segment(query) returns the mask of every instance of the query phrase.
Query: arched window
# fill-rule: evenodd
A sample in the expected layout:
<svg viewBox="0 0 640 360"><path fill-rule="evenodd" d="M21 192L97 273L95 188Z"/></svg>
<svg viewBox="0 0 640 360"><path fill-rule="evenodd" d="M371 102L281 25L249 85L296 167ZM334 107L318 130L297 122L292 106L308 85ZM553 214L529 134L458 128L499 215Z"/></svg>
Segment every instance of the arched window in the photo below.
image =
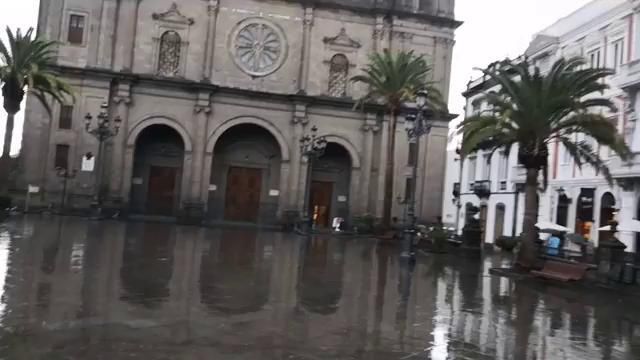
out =
<svg viewBox="0 0 640 360"><path fill-rule="evenodd" d="M329 89L329 96L338 97L346 97L346 91L348 78L348 74L349 62L346 56L342 54L336 54L330 61Z"/></svg>
<svg viewBox="0 0 640 360"><path fill-rule="evenodd" d="M499 203L496 205L496 209L494 225L494 240L497 240L499 237L504 235L504 228L506 207L503 203Z"/></svg>
<svg viewBox="0 0 640 360"><path fill-rule="evenodd" d="M605 192L601 198L600 211L600 228L608 225L615 219L616 205L616 201L614 196L609 192ZM613 234L607 231L601 231L599 237L599 241L606 241L610 239Z"/></svg>
<svg viewBox="0 0 640 360"><path fill-rule="evenodd" d="M179 34L174 31L166 31L160 38L158 70L158 74L162 76L177 76L180 62L181 44L181 39Z"/></svg>

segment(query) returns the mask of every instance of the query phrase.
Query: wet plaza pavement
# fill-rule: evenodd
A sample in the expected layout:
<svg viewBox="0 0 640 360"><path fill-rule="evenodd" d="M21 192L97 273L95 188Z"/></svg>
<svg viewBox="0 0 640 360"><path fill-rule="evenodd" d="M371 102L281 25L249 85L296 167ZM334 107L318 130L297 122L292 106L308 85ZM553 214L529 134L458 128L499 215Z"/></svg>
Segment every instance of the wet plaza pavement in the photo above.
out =
<svg viewBox="0 0 640 360"><path fill-rule="evenodd" d="M224 229L208 229L149 223L91 222L75 218L16 217L0 226L0 359L306 359L523 359L640 359L640 300L599 291L587 292L547 283L523 283L488 275L488 268L509 264L509 258L494 256L475 261L451 255L421 255L414 268L401 264L395 249L377 245L371 240L321 237L310 239L282 233Z"/></svg>

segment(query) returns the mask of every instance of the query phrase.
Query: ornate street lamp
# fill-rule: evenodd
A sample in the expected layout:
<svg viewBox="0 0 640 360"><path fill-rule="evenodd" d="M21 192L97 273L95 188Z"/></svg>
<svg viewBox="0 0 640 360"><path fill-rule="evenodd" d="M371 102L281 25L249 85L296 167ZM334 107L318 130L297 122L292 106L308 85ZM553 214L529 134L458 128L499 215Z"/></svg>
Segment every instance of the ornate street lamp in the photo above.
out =
<svg viewBox="0 0 640 360"><path fill-rule="evenodd" d="M428 92L425 90L419 90L416 94L416 114L408 114L405 118L405 128L408 137L409 143L416 143L415 150L416 157L419 157L420 151L420 138L430 132L431 126L426 118L425 114L427 107ZM414 240L417 232L416 201L417 177L418 161L412 162L411 185L412 187L409 192L409 199L407 199L407 216L408 220L405 224L403 240L403 247L401 257L412 257Z"/></svg>
<svg viewBox="0 0 640 360"><path fill-rule="evenodd" d="M85 119L85 128L87 132L98 140L99 144L98 151L96 157L96 178L95 176L96 190L94 196L94 205L99 213L102 203L102 172L103 168L102 159L104 144L107 140L114 137L119 133L119 129L121 125L121 118L117 115L113 120L113 126L108 114L108 105L105 101L101 106L101 110L97 116L97 123L92 129L93 116L89 113L86 114Z"/></svg>
<svg viewBox="0 0 640 360"><path fill-rule="evenodd" d="M56 176L62 179L63 183L63 188L60 208L61 212L64 212L67 194L67 185L68 181L75 178L77 174L77 170L73 169L74 170L70 170L60 167L56 167Z"/></svg>
<svg viewBox="0 0 640 360"><path fill-rule="evenodd" d="M315 125L311 129L311 133L303 136L300 140L301 155L307 158L307 169L305 187L304 191L303 212L302 211L303 218L302 220L305 227L304 231L306 232L311 230L313 225L313 218L309 212L310 208L310 192L313 162L325 153L327 145L327 141L325 136L317 136L318 129Z"/></svg>

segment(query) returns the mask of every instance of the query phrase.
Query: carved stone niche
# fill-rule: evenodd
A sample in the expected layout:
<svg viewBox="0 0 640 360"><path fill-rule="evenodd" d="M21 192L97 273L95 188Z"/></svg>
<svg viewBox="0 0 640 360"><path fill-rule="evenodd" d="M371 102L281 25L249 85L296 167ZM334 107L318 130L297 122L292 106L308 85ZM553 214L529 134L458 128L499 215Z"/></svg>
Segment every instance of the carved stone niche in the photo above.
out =
<svg viewBox="0 0 640 360"><path fill-rule="evenodd" d="M348 35L346 29L342 28L339 33L335 36L331 37L324 37L323 42L326 44L327 48L335 52L352 52L356 51L362 47L362 44Z"/></svg>
<svg viewBox="0 0 640 360"><path fill-rule="evenodd" d="M192 18L185 16L179 11L177 3L173 2L169 9L162 13L153 13L151 17L155 20L170 23L181 24L190 26L194 24L195 22L194 18Z"/></svg>
<svg viewBox="0 0 640 360"><path fill-rule="evenodd" d="M152 14L152 18L155 26L153 41L153 48L152 67L154 74L166 77L185 77L186 62L186 57L188 53L189 37L190 28L196 22L193 18L183 15L180 11L176 2L173 2L167 11ZM162 36L167 33L172 33L175 45L170 48L171 52L167 54L164 50L161 55L161 48ZM169 57L175 63L170 72L160 68L160 56Z"/></svg>

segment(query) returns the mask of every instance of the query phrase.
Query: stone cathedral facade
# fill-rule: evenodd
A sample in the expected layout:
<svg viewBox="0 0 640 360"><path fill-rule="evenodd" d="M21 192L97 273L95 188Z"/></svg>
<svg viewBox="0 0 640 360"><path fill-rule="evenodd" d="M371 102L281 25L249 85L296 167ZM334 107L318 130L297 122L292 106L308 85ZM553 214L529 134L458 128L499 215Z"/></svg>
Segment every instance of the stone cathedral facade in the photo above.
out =
<svg viewBox="0 0 640 360"><path fill-rule="evenodd" d="M34 99L28 99L23 147L23 183L41 186L45 202L60 202L62 182L55 174L57 168L78 169L78 175L68 183L68 206L84 207L97 191L97 174L101 174L101 190L107 205L129 214L176 216L211 222L230 221L270 224L278 222L289 211L302 211L307 163L300 150L299 141L314 125L329 142L325 154L313 164L310 201L320 226L329 224L331 218L382 214L385 153L389 120L382 108L371 106L362 111L353 109L354 101L367 89L348 80L367 64L369 55L387 49L395 51L412 49L426 57L433 67L433 79L447 98L449 89L454 31L461 24L454 19L454 0L42 0L38 28L40 35L59 42L57 65L64 79L72 84L77 94L75 103L56 105L50 117ZM398 125L397 141L394 213L401 218L412 161L418 162L419 172L417 187L419 216L424 220L433 220L441 213L448 119L433 119L435 125L417 155L402 127ZM98 142L85 131L84 114L97 115L103 102L107 102L109 115L123 119L118 135L108 141L93 171L82 171L83 155L98 152Z"/></svg>

